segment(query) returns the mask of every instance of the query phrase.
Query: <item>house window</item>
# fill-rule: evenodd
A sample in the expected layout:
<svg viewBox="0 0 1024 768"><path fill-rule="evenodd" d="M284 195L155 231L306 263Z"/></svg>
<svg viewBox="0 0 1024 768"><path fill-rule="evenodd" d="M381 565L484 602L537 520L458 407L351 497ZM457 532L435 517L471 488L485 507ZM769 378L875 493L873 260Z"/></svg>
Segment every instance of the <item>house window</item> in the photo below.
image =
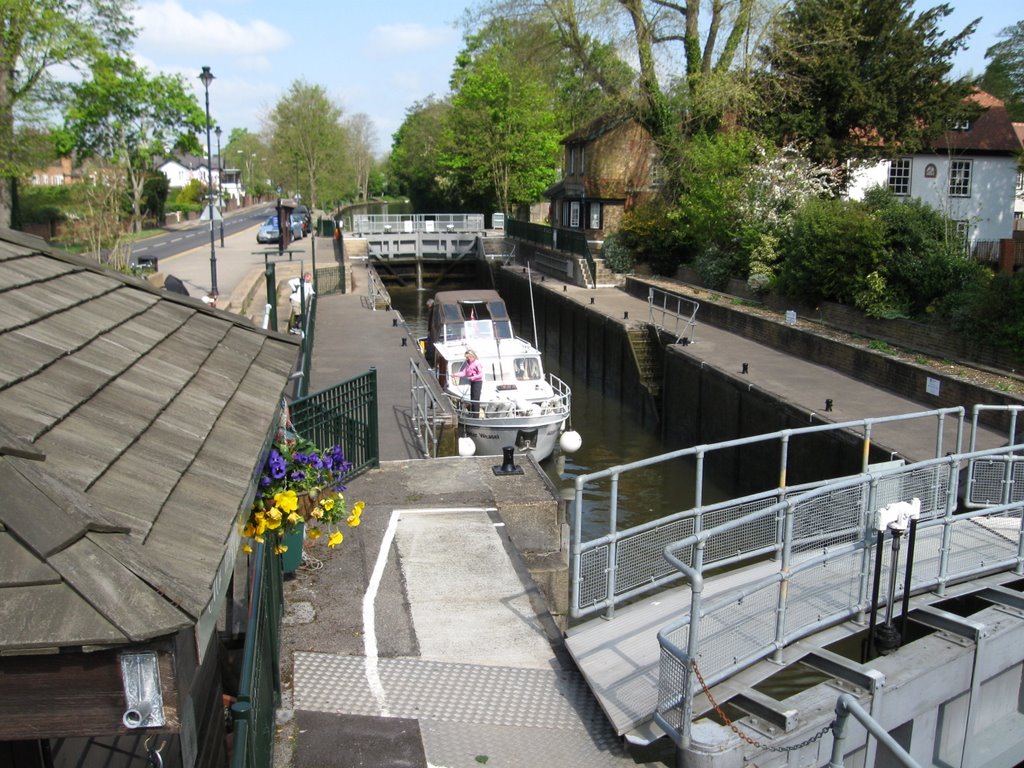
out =
<svg viewBox="0 0 1024 768"><path fill-rule="evenodd" d="M1019 192L1024 190L1024 170L1018 170L1016 177L1016 190Z"/></svg>
<svg viewBox="0 0 1024 768"><path fill-rule="evenodd" d="M567 155L568 175L570 176L574 174L575 170L575 146L570 144L567 148Z"/></svg>
<svg viewBox="0 0 1024 768"><path fill-rule="evenodd" d="M579 159L579 174L584 176L585 172L585 145L581 144L579 147L580 158Z"/></svg>
<svg viewBox="0 0 1024 768"><path fill-rule="evenodd" d="M570 206L569 227L577 230L580 226L580 202L576 201L571 201Z"/></svg>
<svg viewBox="0 0 1024 768"><path fill-rule="evenodd" d="M909 196L912 165L912 158L899 158L891 161L889 166L888 185L891 192L896 195Z"/></svg>
<svg viewBox="0 0 1024 768"><path fill-rule="evenodd" d="M971 181L972 161L966 160L955 160L950 162L949 179L949 195L955 197L971 197Z"/></svg>
<svg viewBox="0 0 1024 768"><path fill-rule="evenodd" d="M594 230L601 229L601 218L602 208L601 203L595 202L589 203L589 228Z"/></svg>

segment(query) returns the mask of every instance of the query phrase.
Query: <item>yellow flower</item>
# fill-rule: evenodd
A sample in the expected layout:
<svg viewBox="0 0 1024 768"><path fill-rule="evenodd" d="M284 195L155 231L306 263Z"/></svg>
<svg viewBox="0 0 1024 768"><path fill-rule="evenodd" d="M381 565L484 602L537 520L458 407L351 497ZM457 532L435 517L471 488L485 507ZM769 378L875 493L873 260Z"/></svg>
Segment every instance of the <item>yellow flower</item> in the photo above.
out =
<svg viewBox="0 0 1024 768"><path fill-rule="evenodd" d="M315 507L310 513L310 517L317 519L322 519L324 515L324 510L319 507Z"/></svg>
<svg viewBox="0 0 1024 768"><path fill-rule="evenodd" d="M327 547L333 548L342 543L344 538L343 534L339 531L333 531L328 540Z"/></svg>
<svg viewBox="0 0 1024 768"><path fill-rule="evenodd" d="M319 529L310 527L306 530L306 534L307 538L313 540L317 539L321 537L322 533Z"/></svg>
<svg viewBox="0 0 1024 768"><path fill-rule="evenodd" d="M253 550L249 543L244 543L242 546L242 551L246 554L252 554Z"/></svg>
<svg viewBox="0 0 1024 768"><path fill-rule="evenodd" d="M320 507L322 507L324 511L331 511L335 505L335 501L332 497L328 497L321 500L320 503Z"/></svg>
<svg viewBox="0 0 1024 768"><path fill-rule="evenodd" d="M280 527L282 522L282 511L275 506L266 512L265 519L265 525L266 529L273 530Z"/></svg>
<svg viewBox="0 0 1024 768"><path fill-rule="evenodd" d="M293 511L288 514L287 518L287 522L292 525L296 525L301 522L303 522L303 518L297 511Z"/></svg>
<svg viewBox="0 0 1024 768"><path fill-rule="evenodd" d="M281 544L277 544L274 548L274 554L282 554L288 550L288 546Z"/></svg>
<svg viewBox="0 0 1024 768"><path fill-rule="evenodd" d="M298 506L298 500L296 492L292 490L285 490L274 495L274 505L285 512L293 512L297 510Z"/></svg>
<svg viewBox="0 0 1024 768"><path fill-rule="evenodd" d="M361 516L365 506L365 501L358 501L353 507L352 514L358 517Z"/></svg>
<svg viewBox="0 0 1024 768"><path fill-rule="evenodd" d="M347 523L349 527L357 527L360 523L360 516L354 513L349 515L347 519Z"/></svg>

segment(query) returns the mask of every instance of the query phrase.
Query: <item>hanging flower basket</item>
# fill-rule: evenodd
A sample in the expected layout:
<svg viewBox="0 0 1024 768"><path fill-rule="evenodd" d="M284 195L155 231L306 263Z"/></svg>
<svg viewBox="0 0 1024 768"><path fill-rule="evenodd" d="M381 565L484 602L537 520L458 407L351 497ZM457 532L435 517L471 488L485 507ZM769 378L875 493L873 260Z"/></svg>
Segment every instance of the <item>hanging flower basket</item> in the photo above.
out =
<svg viewBox="0 0 1024 768"><path fill-rule="evenodd" d="M348 509L342 480L352 465L345 458L339 445L321 451L310 441L291 433L285 433L284 439L274 445L270 451L260 478L257 495L242 526L241 533L247 540L243 546L245 552L252 552L251 542L260 543L270 538L276 553L283 554L293 547L296 533L304 529L306 539L315 540L327 535L327 547L334 548L345 539L341 527L358 527L364 504L361 500ZM301 549L302 537L297 540Z"/></svg>

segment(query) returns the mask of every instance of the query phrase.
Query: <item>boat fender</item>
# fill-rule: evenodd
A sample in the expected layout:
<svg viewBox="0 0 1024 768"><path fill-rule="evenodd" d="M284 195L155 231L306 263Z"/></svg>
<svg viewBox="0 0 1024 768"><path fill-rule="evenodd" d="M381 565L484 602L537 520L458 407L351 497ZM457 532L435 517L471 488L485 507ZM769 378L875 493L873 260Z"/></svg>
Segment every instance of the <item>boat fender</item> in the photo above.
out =
<svg viewBox="0 0 1024 768"><path fill-rule="evenodd" d="M562 433L559 443L561 450L566 453L574 453L582 446L582 439L579 433L573 430L570 430Z"/></svg>
<svg viewBox="0 0 1024 768"><path fill-rule="evenodd" d="M476 451L476 447L472 439L468 437L462 437L458 439L458 453L460 457L469 457L474 455Z"/></svg>

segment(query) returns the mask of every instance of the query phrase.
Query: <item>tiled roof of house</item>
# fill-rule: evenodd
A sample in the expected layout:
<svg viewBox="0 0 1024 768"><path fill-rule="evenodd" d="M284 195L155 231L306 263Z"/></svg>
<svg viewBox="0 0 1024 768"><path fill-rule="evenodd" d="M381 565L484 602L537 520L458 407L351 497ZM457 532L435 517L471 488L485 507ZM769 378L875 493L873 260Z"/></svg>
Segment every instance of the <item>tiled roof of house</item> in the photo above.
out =
<svg viewBox="0 0 1024 768"><path fill-rule="evenodd" d="M966 130L948 130L932 144L934 150L944 152L952 150L980 152L1014 152L1021 149L1021 141L1015 132L1003 102L997 98L983 91L977 90L967 98L984 110L970 123Z"/></svg>
<svg viewBox="0 0 1024 768"><path fill-rule="evenodd" d="M214 594L214 580L222 561L232 562L238 545L237 520L251 499L254 478L297 354L296 342L287 336L262 331L239 316L207 308L201 301L159 291L141 280L103 269L88 261L50 248L42 240L0 229L0 473L0 652L13 653L84 646L114 646L161 636L194 625Z"/></svg>

